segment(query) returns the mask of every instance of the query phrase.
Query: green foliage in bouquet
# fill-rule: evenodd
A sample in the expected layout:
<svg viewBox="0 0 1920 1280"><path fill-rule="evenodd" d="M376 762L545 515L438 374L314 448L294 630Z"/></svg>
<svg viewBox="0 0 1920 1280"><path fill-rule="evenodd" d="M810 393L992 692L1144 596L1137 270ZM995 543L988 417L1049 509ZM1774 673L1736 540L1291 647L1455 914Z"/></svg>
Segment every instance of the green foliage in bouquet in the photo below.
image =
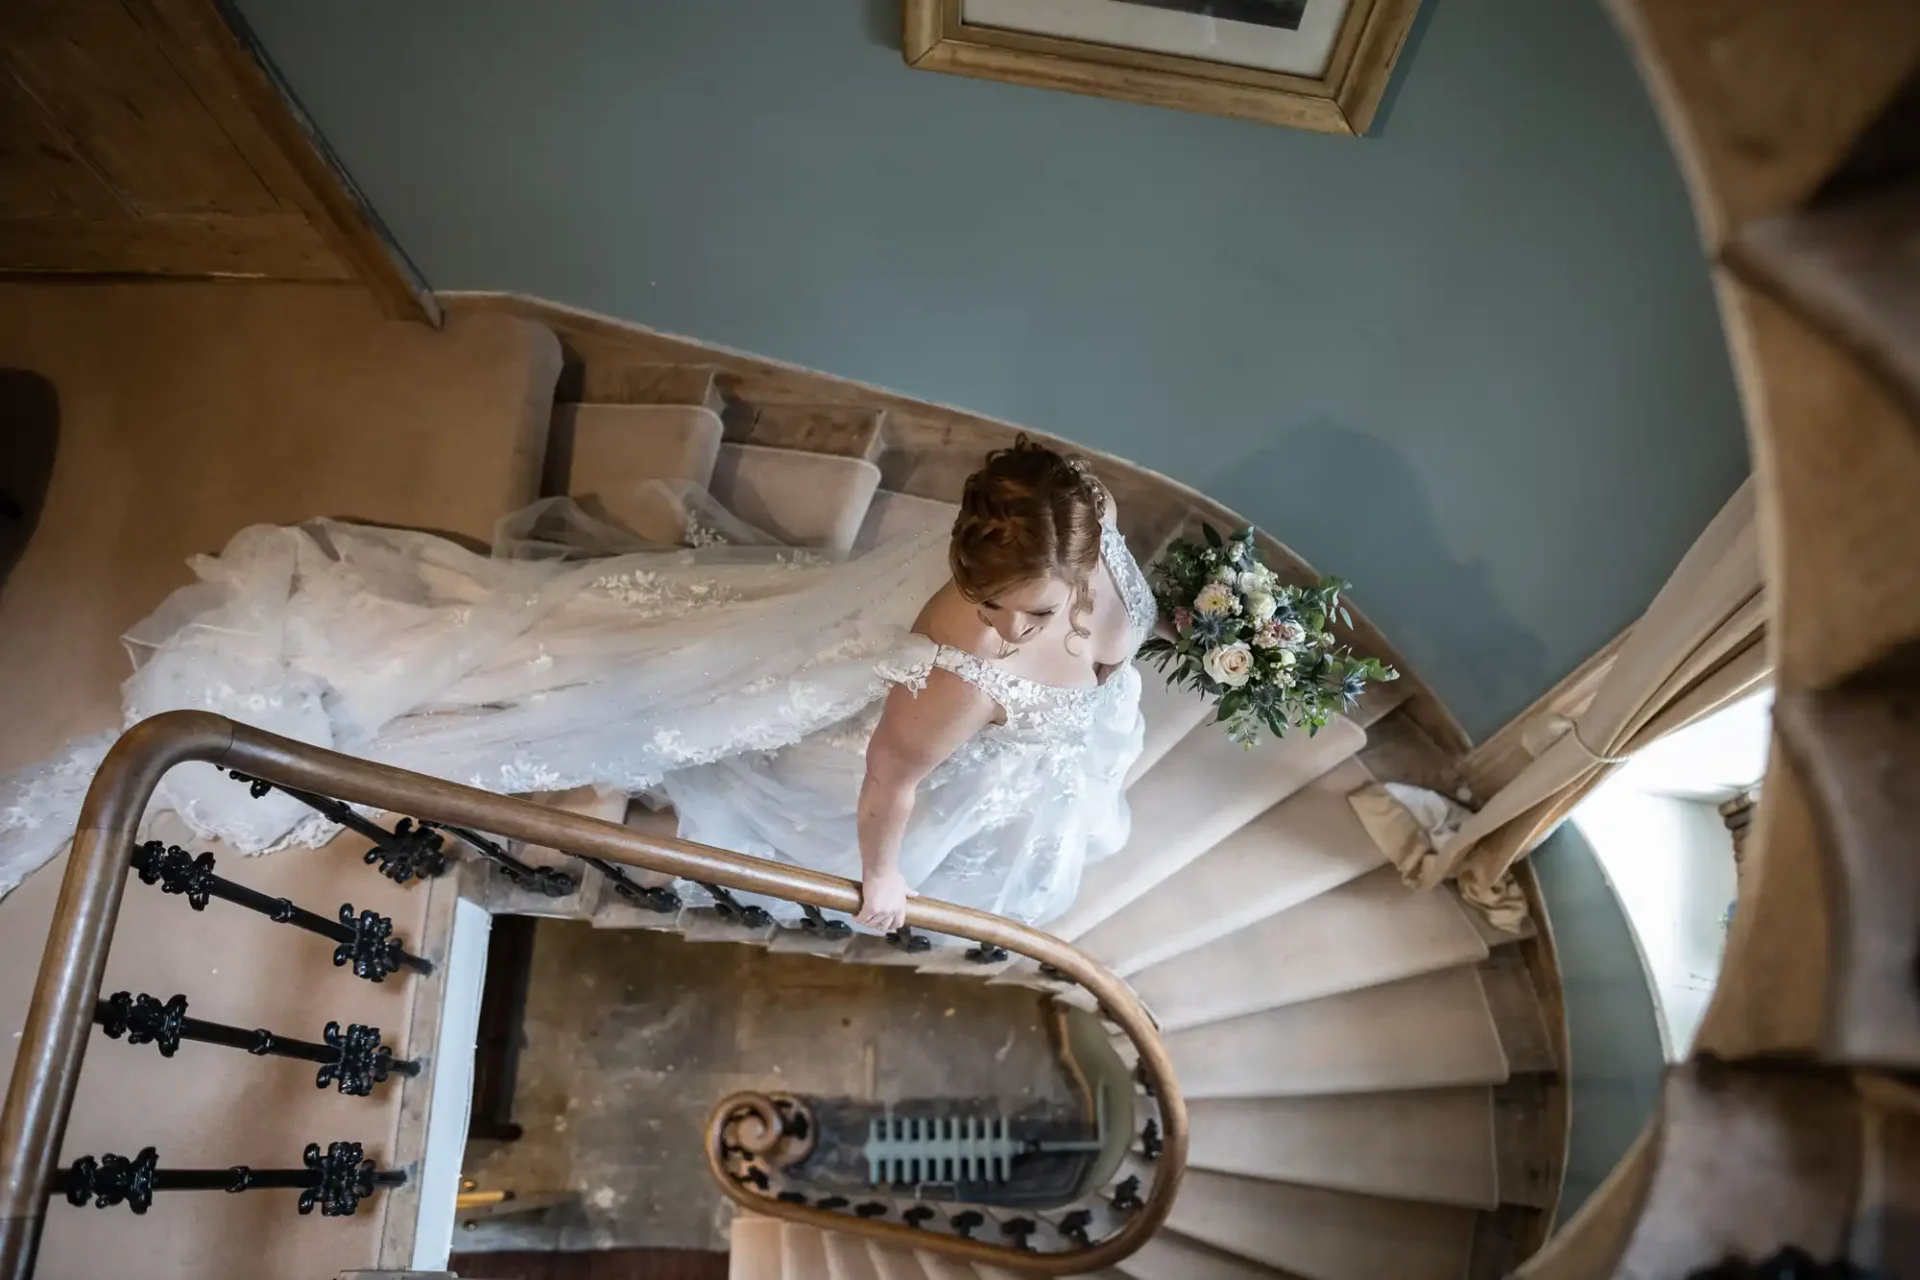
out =
<svg viewBox="0 0 1920 1280"><path fill-rule="evenodd" d="M1142 646L1142 657L1154 658L1171 685L1183 685L1217 700L1217 717L1234 740L1251 748L1264 728L1279 738L1290 728L1306 727L1310 735L1359 698L1369 682L1397 680L1398 672L1377 659L1353 655L1329 630L1335 619L1353 626L1339 596L1350 584L1331 578L1310 589L1285 585L1257 557L1250 528L1226 537L1204 525L1204 542L1177 541L1150 571L1155 598L1173 637L1157 636Z"/></svg>

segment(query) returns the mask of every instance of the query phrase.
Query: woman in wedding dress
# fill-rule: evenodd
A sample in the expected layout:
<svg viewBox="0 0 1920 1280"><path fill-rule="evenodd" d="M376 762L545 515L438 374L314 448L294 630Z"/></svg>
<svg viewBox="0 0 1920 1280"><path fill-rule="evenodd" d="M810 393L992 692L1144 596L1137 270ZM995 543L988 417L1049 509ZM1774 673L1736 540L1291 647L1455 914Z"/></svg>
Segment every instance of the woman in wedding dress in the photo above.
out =
<svg viewBox="0 0 1920 1280"><path fill-rule="evenodd" d="M902 925L907 897L919 893L1040 925L1071 906L1084 865L1120 848L1129 828L1122 783L1141 746L1140 680L1129 660L1155 624L1153 595L1118 531L1111 499L1084 464L1023 440L971 476L952 531L923 530L846 561L779 547L690 486L651 482L646 493L691 546L651 547L555 498L506 519L489 558L432 535L329 522L245 529L126 639L137 669L124 688L127 723L176 707L210 710L306 742L500 792L521 794L597 785L673 806L682 838L863 881L862 925L885 932ZM86 784L113 735L76 742L58 759L0 780L0 892L54 855L69 837ZM207 765L172 771L155 798L199 833L251 852L327 839L332 830L278 792L257 800ZM797 914L791 903L762 901L778 917Z"/></svg>

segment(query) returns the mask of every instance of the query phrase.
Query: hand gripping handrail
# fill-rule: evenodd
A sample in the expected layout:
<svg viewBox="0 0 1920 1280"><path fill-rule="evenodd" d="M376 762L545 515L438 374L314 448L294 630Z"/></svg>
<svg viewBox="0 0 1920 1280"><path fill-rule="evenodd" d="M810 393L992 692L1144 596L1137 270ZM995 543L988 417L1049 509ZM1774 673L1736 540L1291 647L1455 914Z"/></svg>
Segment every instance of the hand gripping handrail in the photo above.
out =
<svg viewBox="0 0 1920 1280"><path fill-rule="evenodd" d="M643 835L630 828L394 768L283 738L213 714L179 710L151 717L128 729L103 760L84 801L0 1120L0 1280L29 1280L50 1194L57 1190L58 1161L140 821L160 779L178 764L201 761L306 792L675 876L847 913L858 911L861 893L856 882L676 839ZM998 916L928 899L909 900L907 925L1006 949L1049 965L1094 993L1105 1015L1131 1039L1160 1111L1163 1143L1150 1190L1119 1232L1087 1248L1055 1253L1028 1252L751 1197L752 1207L770 1215L1032 1273L1073 1274L1107 1268L1139 1249L1167 1218L1185 1166L1189 1124L1167 1052L1146 1009L1122 981L1066 942ZM722 1182L730 1195L745 1194L728 1179Z"/></svg>

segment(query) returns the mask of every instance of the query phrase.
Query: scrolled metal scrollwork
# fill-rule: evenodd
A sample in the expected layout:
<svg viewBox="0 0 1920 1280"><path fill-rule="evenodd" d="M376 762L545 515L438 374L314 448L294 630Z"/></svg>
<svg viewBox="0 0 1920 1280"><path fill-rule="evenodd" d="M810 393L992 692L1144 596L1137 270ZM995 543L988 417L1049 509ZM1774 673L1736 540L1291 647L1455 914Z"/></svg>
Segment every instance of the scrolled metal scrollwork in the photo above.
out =
<svg viewBox="0 0 1920 1280"><path fill-rule="evenodd" d="M829 920L819 908L806 904L801 904L803 915L800 928L829 939L843 939L851 936L852 932L851 926L841 920Z"/></svg>
<svg viewBox="0 0 1920 1280"><path fill-rule="evenodd" d="M157 1171L157 1153L154 1147L146 1147L131 1159L112 1153L105 1154L97 1161L91 1156L82 1157L74 1162L69 1171L65 1191L68 1203L83 1207L91 1199L97 1208L109 1208L125 1202L135 1214L145 1214L151 1205Z"/></svg>
<svg viewBox="0 0 1920 1280"><path fill-rule="evenodd" d="M763 928L773 924L773 918L765 909L755 905L742 904L728 889L718 885L702 882L701 887L712 897L714 911L723 919L737 923L746 928Z"/></svg>
<svg viewBox="0 0 1920 1280"><path fill-rule="evenodd" d="M369 910L357 912L349 902L339 909L339 922L353 931L353 939L339 943L332 958L336 967L350 966L356 976L378 983L402 966L403 941L392 937L392 920Z"/></svg>
<svg viewBox="0 0 1920 1280"><path fill-rule="evenodd" d="M318 1143L309 1143L303 1154L303 1163L314 1176L314 1182L301 1192L297 1205L298 1211L305 1216L317 1206L323 1216L352 1216L362 1200L374 1195L376 1167L372 1161L365 1159L362 1143L338 1141L329 1144L324 1153Z"/></svg>
<svg viewBox="0 0 1920 1280"><path fill-rule="evenodd" d="M159 886L164 894L184 895L192 910L201 911L208 905L215 876L215 861L212 852L204 852L196 856L178 846L168 846L159 841L147 841L136 850L131 863L142 883Z"/></svg>
<svg viewBox="0 0 1920 1280"><path fill-rule="evenodd" d="M329 1021L323 1030L323 1042L338 1053L335 1061L321 1065L316 1074L316 1086L322 1089L335 1084L341 1094L349 1096L369 1096L376 1083L384 1083L393 1074L394 1061L391 1049L380 1043L380 1028L361 1024L351 1024L343 1030L337 1021Z"/></svg>
<svg viewBox="0 0 1920 1280"><path fill-rule="evenodd" d="M1111 1198L1111 1202L1115 1210L1122 1213L1134 1213L1144 1207L1144 1202L1140 1196L1141 1182L1138 1176L1130 1176L1116 1184Z"/></svg>
<svg viewBox="0 0 1920 1280"><path fill-rule="evenodd" d="M163 1057L172 1058L182 1042L182 1031L188 1005L184 995L176 994L163 1004L152 995L121 991L102 1002L101 1015L96 1019L110 1038L118 1039L124 1036L129 1045L155 1044Z"/></svg>

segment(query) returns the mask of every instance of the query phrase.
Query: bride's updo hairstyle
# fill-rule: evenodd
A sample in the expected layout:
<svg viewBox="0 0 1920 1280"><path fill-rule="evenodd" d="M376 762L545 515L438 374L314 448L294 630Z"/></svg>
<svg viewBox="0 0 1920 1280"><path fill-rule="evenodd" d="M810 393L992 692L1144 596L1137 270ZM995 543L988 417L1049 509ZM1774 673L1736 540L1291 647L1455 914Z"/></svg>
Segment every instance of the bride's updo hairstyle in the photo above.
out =
<svg viewBox="0 0 1920 1280"><path fill-rule="evenodd" d="M1021 435L1012 447L990 453L983 467L968 479L950 542L950 565L956 589L968 600L979 605L1012 588L1058 576L1074 588L1069 620L1073 634L1084 639L1090 634L1080 621L1092 608L1092 579L1100 561L1101 525L1106 495L1084 462L1068 458Z"/></svg>

